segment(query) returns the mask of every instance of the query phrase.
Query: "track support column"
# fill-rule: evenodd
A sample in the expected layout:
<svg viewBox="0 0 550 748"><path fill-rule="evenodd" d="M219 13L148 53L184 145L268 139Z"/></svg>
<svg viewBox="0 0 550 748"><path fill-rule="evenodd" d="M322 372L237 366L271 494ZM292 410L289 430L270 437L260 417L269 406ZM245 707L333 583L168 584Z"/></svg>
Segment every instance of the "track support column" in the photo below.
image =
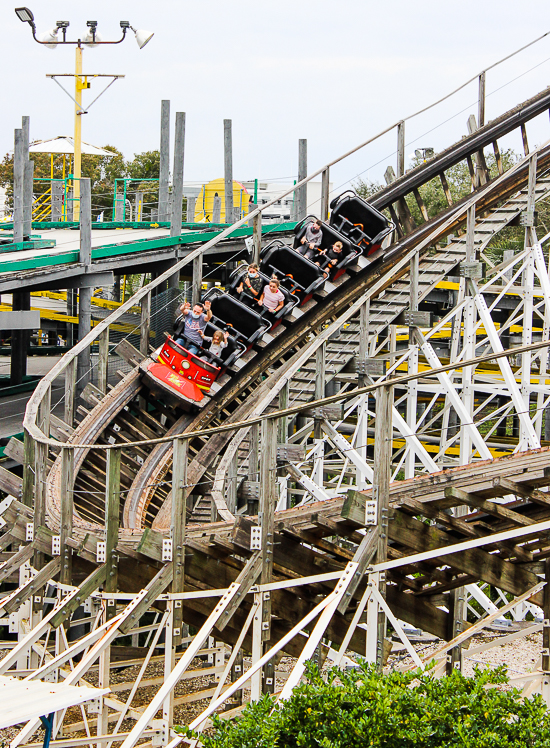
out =
<svg viewBox="0 0 550 748"><path fill-rule="evenodd" d="M377 501L378 509L378 539L376 557L377 563L384 563L387 559L390 484L392 451L392 421L393 389L391 385L385 385L377 390L376 403L373 490L373 498ZM385 658L384 653L386 634L386 614L379 609L377 624L377 661L379 668L383 666ZM379 591L385 598L385 574L381 572L378 581Z"/></svg>
<svg viewBox="0 0 550 748"><path fill-rule="evenodd" d="M277 421L271 418L267 418L262 421L261 434L262 447L260 459L260 512L259 517L262 530L262 569L260 577L260 584L267 584L272 581L273 567L274 537L274 516L276 497L276 455ZM261 640L264 644L264 650L269 647L268 643L271 637L271 601L270 592L261 592ZM263 669L263 692L274 693L274 664L269 661Z"/></svg>
<svg viewBox="0 0 550 748"><path fill-rule="evenodd" d="M302 186L295 191L296 217L296 221L300 221L306 216L307 208L307 184ZM299 139L298 150L298 182L300 182L307 177L307 139Z"/></svg>
<svg viewBox="0 0 550 748"><path fill-rule="evenodd" d="M118 560L117 549L119 529L120 495L120 480L121 448L107 449L106 458L106 476L107 480L105 492L105 542L106 578L104 589L106 593L116 593L118 588ZM98 687L103 688L108 688L110 684L110 645L102 650L99 660L99 678ZM97 722L97 735L105 735L108 731L108 708L103 698L101 698ZM115 617L117 610L116 599L108 597L104 603L104 622L108 621ZM107 743L101 743L99 748L106 748Z"/></svg>
<svg viewBox="0 0 550 748"><path fill-rule="evenodd" d="M140 351L143 355L147 356L149 352L150 323L151 309L151 293L149 292L142 298L141 303L140 337Z"/></svg>
<svg viewBox="0 0 550 748"><path fill-rule="evenodd" d="M160 159L158 216L159 221L167 222L170 219L168 207L169 181L169 175L170 127L170 100L161 100L161 121L160 144Z"/></svg>
<svg viewBox="0 0 550 748"><path fill-rule="evenodd" d="M225 223L230 224L234 223L233 188L233 174L232 151L232 120L228 119L224 119L224 169L225 213Z"/></svg>
<svg viewBox="0 0 550 748"><path fill-rule="evenodd" d="M61 562L60 580L62 584L71 584L72 572L72 550L67 543L72 534L74 505L73 487L74 477L74 447L63 447L61 454L61 498L60 503L61 507L60 536Z"/></svg>

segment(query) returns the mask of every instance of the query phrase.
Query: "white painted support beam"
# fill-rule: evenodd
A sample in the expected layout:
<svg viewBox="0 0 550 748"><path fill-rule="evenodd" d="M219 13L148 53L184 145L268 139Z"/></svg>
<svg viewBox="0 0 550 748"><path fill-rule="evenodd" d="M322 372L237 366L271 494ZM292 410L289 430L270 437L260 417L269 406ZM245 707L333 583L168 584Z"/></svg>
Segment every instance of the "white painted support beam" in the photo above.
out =
<svg viewBox="0 0 550 748"><path fill-rule="evenodd" d="M483 438L473 423L463 403L448 374L444 372L438 374L437 377L445 392L450 402L457 413L462 424L469 433L473 443L479 452L481 457L485 459L491 459L492 455ZM427 359L429 365L433 368L440 368L442 365L431 344L425 341L421 333L417 329L415 332L422 351Z"/></svg>
<svg viewBox="0 0 550 748"><path fill-rule="evenodd" d="M526 410L524 401L507 357L500 357L497 361L513 404L526 435L526 442L530 448L540 448L540 442L531 420L528 407ZM501 341L482 294L478 292L474 298L479 315L484 325L486 333L489 339L494 352L499 353L504 350Z"/></svg>

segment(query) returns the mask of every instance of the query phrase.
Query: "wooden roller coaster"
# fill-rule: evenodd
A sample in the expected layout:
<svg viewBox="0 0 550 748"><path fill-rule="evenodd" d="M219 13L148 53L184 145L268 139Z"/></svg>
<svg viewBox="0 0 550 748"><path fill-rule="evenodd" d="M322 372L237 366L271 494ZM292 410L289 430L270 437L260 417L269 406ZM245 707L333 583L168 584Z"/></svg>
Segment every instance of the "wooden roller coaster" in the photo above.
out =
<svg viewBox="0 0 550 748"><path fill-rule="evenodd" d="M34 680L55 677L69 685L87 682L112 691L83 711L57 721L58 745L121 744L127 748L146 738L154 745L176 745L181 739L170 732L182 706L203 701L191 726L204 727L213 711L237 712L245 699L276 691L285 699L302 676L306 659L349 664L355 652L381 664L387 662L388 622L416 665L424 666L406 634L412 626L445 641L436 654L442 668L461 666L463 640L510 610L540 614L545 648L535 684L546 692L550 667L550 594L544 584L550 571L550 454L542 436L550 392L547 358L550 338L550 282L534 219L536 203L550 193L550 144L528 150L526 123L550 109L549 88L388 184L369 202L392 219L396 229L376 255L357 257L338 277L318 287L301 307L294 306L277 327L259 337L233 368L213 384L204 407L192 414L167 401L144 382L142 365L158 345L150 331L151 294L161 294L169 277L193 262L195 298L199 302L202 256L232 233L229 228L137 293L74 347L39 385L26 411L24 452L12 445L23 466L23 478L3 476L9 494L0 507L4 558L0 578L9 588L0 600L0 619L14 634L0 663L0 673ZM481 270L488 246L503 228L525 225L525 248L511 260ZM460 276L457 304L434 323L421 307L431 292L448 277ZM143 310L133 340L110 345L110 326L138 302ZM444 172L465 161L472 179L472 192L462 200L452 196ZM498 141L518 129L526 152L519 162L504 170ZM449 207L430 218L421 191L434 179L440 184ZM497 327L491 317L501 296L519 293L522 309ZM65 372L65 420L51 416L51 382ZM77 362L99 341L97 361L77 382ZM28 745L40 722L31 719L11 745ZM437 354L437 334L451 335L450 356L444 360ZM277 667L283 653L297 659L285 678ZM113 670L136 668L122 686L113 679ZM211 685L183 691L181 685L208 676ZM134 704L137 691L154 684L155 695ZM407 347L396 346L397 325L407 330ZM485 148L495 153L495 174L487 168ZM519 344L509 344L514 326L522 328ZM484 608L488 617L474 624L471 613ZM423 222L416 226L410 202L417 204ZM481 586L499 591L498 605ZM178 300L167 296L166 306L172 311ZM150 668L161 661L162 675Z"/></svg>

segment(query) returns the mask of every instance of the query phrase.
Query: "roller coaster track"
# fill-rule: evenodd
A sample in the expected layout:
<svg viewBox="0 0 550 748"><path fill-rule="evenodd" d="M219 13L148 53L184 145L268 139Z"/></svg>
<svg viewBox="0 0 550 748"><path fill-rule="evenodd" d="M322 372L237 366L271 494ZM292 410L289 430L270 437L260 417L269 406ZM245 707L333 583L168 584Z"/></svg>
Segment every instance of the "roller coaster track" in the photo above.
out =
<svg viewBox="0 0 550 748"><path fill-rule="evenodd" d="M465 237L457 237L446 247L432 248L464 223L467 198L455 204L441 215L413 230L389 249L386 256L373 267L356 267L340 278L338 286L324 299L314 299L289 328L280 327L274 340L264 350L256 351L241 371L216 394L207 408L193 419L186 415L174 421L160 403L155 403L139 382L137 372L133 372L93 408L71 437L76 444L110 440L121 443L216 426L229 419L244 420L255 409L256 401L261 395L261 377L271 372L266 388L271 389L278 378L277 367L309 345L311 332L338 318L359 297L374 288L378 296L371 305L371 322L382 330L409 304L407 271L403 259L429 237L421 258L419 300L423 299L436 284L465 258ZM166 530L170 511L169 492L171 457L171 444L165 443L148 448L142 444L131 457L126 452L122 490L127 492L123 515L126 528L133 530L148 526ZM477 213L487 215L476 227L475 246L482 251L499 230L517 218L526 206L525 186L528 167L526 162L478 190L482 193L477 199ZM81 450L75 462L75 503L79 516L75 520L75 529L80 527L87 532L98 531L97 522L82 522L87 518L101 519L104 487L101 477L105 472L104 458L99 451ZM207 472L228 441L228 436L219 434L205 442L198 440L191 442L192 459L188 473L188 482L192 487L203 482L209 486L214 478ZM329 379L341 370L357 354L358 320L351 320L328 345ZM293 402L307 401L313 396L314 364L305 362L294 377L290 395ZM537 200L546 196L549 184L545 171L550 161L550 149L544 147L538 155L539 178L536 189ZM47 492L50 515L55 525L55 497L59 495L60 466L59 459L48 476ZM157 410L158 419L132 411L131 403L139 395L146 397ZM462 140L457 147L461 155L479 150L479 139L477 135L469 152ZM402 190L402 195L420 180L416 169L413 178ZM376 201L382 209L393 203L379 196ZM395 185L390 185L387 192L395 199ZM160 418L164 414L168 428L161 426ZM435 167L430 164L429 177L433 176ZM453 160L446 151L445 164ZM511 119L518 120L515 110Z"/></svg>

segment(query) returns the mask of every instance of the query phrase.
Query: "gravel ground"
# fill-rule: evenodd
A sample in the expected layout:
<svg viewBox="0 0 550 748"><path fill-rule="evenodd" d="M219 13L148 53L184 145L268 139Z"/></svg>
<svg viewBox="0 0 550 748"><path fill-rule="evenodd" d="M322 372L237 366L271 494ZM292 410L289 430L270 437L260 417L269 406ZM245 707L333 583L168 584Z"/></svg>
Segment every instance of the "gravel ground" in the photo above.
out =
<svg viewBox="0 0 550 748"><path fill-rule="evenodd" d="M535 633L506 644L494 647L468 658L468 650L464 650L464 675L472 675L475 665L487 666L507 665L510 677L536 670L539 662L542 643L542 633ZM197 675L197 678L181 681L175 689L175 697L217 687L214 675ZM210 699L210 694L206 698L176 706L174 711L175 723L188 724L206 708ZM127 683L127 688L114 694L117 699L125 701L133 684L139 674L139 665L110 672L112 685ZM287 676L296 662L295 658L283 657L276 667L276 689L280 690L283 686ZM138 689L131 706L140 707L147 705L158 689L158 683ZM388 662L389 667L410 664L411 660L402 646L397 642ZM469 643L471 648L487 642L496 641L503 635L495 632L484 632L473 637ZM414 643L415 650L423 657L437 649L442 642L435 640L430 642L422 641ZM162 677L164 663L160 660L149 664L144 678L151 679ZM0 729L0 748L3 743L7 744L17 733L19 728ZM66 724L79 722L83 719L81 709L77 707L67 711ZM198 670L209 666L202 658L196 658L191 665L191 670ZM90 685L98 685L97 672L91 672L86 679ZM133 722L125 719L120 729L131 729ZM75 737L84 737L86 733L82 731L70 734ZM40 740L43 734L41 729L33 739ZM245 669L250 665L249 658L244 658ZM249 696L249 690L244 690L245 701ZM90 720L95 715L87 715ZM91 728L92 735L96 728ZM112 730L113 723L109 723Z"/></svg>

